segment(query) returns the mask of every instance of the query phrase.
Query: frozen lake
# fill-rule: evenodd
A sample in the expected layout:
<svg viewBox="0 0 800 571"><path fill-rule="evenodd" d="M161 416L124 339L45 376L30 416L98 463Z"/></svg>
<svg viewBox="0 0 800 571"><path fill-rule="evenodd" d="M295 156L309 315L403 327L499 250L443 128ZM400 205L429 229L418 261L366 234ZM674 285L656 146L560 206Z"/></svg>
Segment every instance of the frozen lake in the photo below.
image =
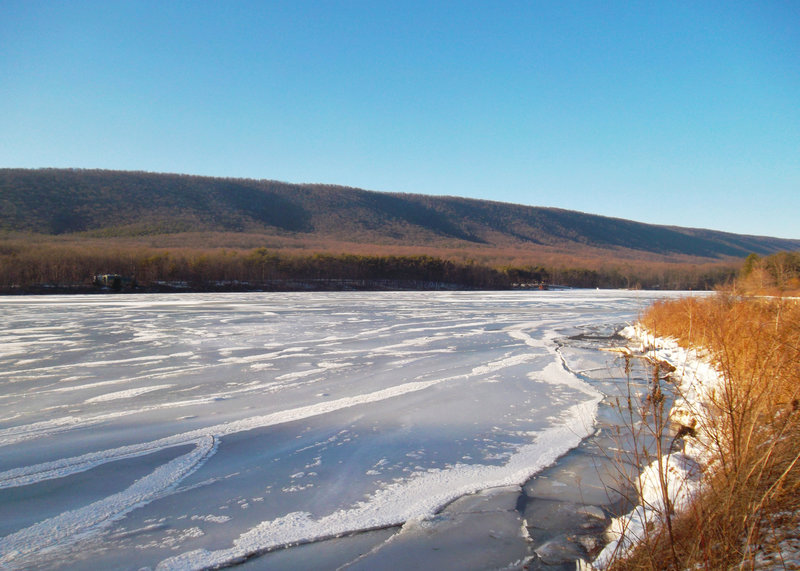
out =
<svg viewBox="0 0 800 571"><path fill-rule="evenodd" d="M608 354L569 344L569 338L609 336L664 293L577 290L560 292L432 292L128 295L0 298L0 545L0 569L170 569L201 568L238 562L253 554L266 554L245 564L259 568L301 568L298 551L311 568L388 568L403 535L420 535L440 509L468 493L521 485L593 431L603 388L591 382L592 372L607 369ZM509 566L517 556L509 549Z"/></svg>

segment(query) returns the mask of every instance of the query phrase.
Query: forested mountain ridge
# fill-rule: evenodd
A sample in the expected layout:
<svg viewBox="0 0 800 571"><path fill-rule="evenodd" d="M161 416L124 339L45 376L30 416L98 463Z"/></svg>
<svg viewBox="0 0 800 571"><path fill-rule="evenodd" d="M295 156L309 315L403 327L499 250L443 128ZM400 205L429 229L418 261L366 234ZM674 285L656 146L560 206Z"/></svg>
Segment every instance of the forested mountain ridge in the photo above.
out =
<svg viewBox="0 0 800 571"><path fill-rule="evenodd" d="M319 240L335 240L364 244L396 244L446 248L472 246L491 247L557 247L561 249L630 250L656 256L681 255L711 260L800 249L800 241L648 224L554 208L532 207L482 200L369 191L339 186L120 171L57 169L0 169L0 230L56 235L80 233L97 236L149 236L201 231L292 236L312 236Z"/></svg>

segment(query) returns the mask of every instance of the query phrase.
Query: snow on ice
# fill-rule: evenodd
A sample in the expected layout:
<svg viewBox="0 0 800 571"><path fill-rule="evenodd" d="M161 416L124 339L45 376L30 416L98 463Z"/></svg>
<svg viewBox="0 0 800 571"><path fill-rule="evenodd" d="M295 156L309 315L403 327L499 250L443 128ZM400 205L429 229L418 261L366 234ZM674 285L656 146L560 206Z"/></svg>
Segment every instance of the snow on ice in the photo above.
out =
<svg viewBox="0 0 800 571"><path fill-rule="evenodd" d="M591 433L601 393L571 368L559 350L558 340L591 329L611 333L617 325L632 320L656 295L638 292L569 291L565 292L458 292L128 295L0 298L0 316L5 326L0 356L0 561L2 568L200 568L224 564L280 548L355 534L361 539L330 544L342 563L362 559L401 533L410 538L442 508L465 494L500 487L516 488ZM506 525L519 529L518 518Z"/></svg>

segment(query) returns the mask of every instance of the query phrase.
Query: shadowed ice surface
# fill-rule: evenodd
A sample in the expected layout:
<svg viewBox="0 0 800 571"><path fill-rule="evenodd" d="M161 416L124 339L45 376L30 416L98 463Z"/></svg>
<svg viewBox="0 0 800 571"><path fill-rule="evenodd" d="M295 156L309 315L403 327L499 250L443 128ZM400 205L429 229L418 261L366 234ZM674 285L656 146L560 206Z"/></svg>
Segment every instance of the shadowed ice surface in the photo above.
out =
<svg viewBox="0 0 800 571"><path fill-rule="evenodd" d="M439 568L511 567L529 557L539 529L554 536L560 508L542 503L556 493L542 470L573 448L561 463L588 472L584 438L595 430L610 357L585 340L588 334L606 338L655 298L644 292L569 291L565 292L472 292L116 295L1 299L0 312L4 328L0 363L0 568L181 569L240 563L246 568L396 568L398 563ZM594 504L600 490L585 486L558 501ZM542 499L536 504L519 500L525 484L525 497Z"/></svg>

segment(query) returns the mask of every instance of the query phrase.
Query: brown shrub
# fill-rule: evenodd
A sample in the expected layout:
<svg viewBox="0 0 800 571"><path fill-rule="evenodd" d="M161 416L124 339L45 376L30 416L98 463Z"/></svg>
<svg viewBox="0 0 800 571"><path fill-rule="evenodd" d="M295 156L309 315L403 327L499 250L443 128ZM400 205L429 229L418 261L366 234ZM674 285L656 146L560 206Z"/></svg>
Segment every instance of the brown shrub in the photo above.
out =
<svg viewBox="0 0 800 571"><path fill-rule="evenodd" d="M800 405L800 301L783 298L741 298L722 293L710 298L688 298L654 304L640 320L656 336L676 338L684 347L704 349L723 377L722 386L707 404L708 422L703 428L708 435L714 457L706 476L704 490L690 510L672 520L674 535L657 534L626 560L615 564L616 569L662 568L670 567L712 569L736 567L751 568L765 525L775 514L800 509Z"/></svg>

